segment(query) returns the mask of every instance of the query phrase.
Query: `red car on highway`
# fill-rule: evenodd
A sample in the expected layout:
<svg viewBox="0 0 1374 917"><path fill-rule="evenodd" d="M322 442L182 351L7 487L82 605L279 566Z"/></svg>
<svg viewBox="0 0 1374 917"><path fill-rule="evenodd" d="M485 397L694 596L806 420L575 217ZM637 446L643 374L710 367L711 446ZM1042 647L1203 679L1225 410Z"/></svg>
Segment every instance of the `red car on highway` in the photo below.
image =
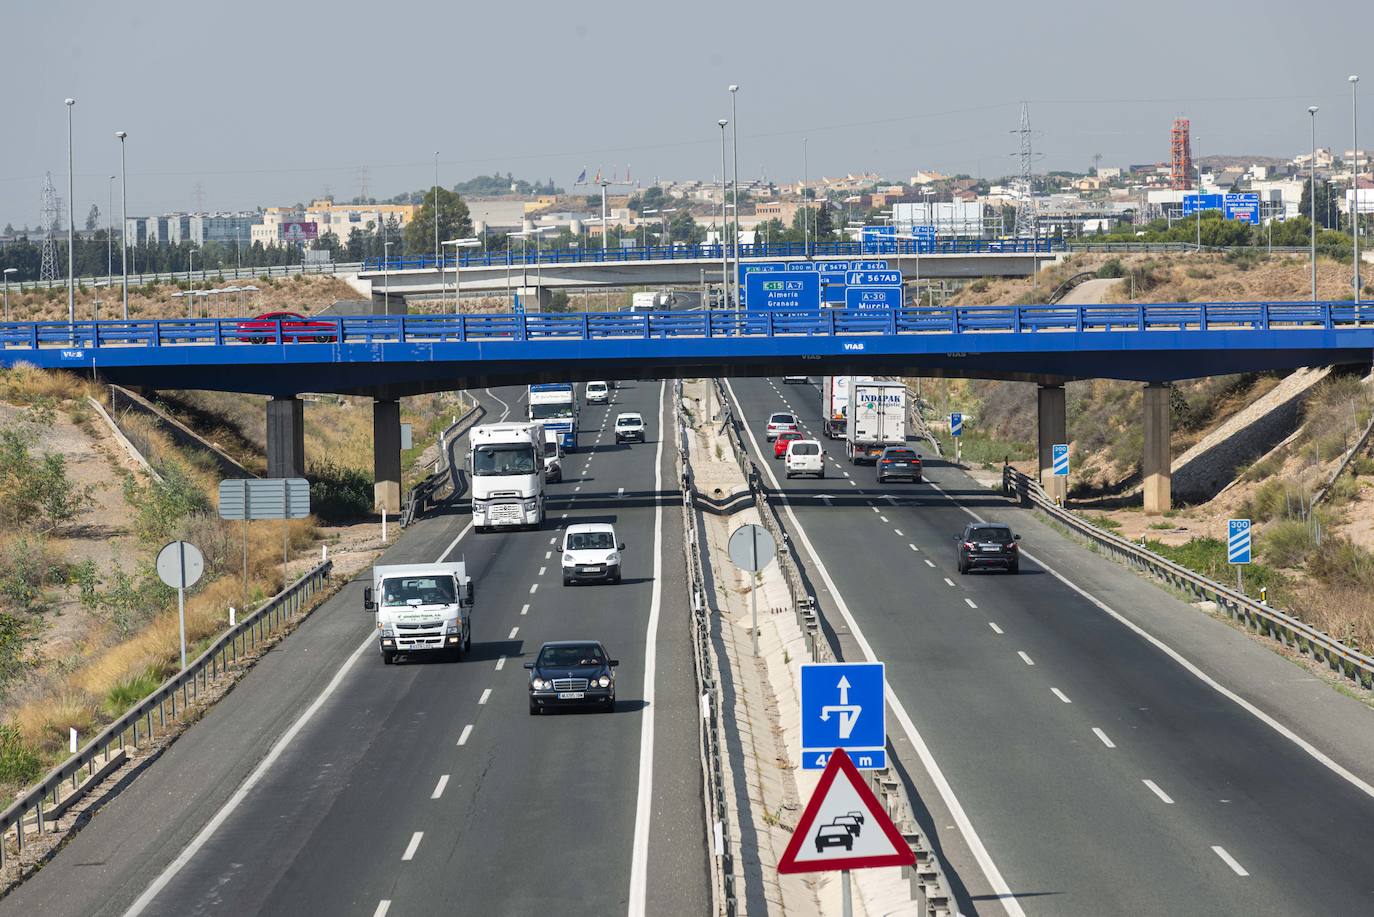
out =
<svg viewBox="0 0 1374 917"><path fill-rule="evenodd" d="M794 430L785 430L778 433L773 443L774 449L774 459L780 459L786 454L789 442L802 439L804 434Z"/></svg>
<svg viewBox="0 0 1374 917"><path fill-rule="evenodd" d="M337 341L338 325L330 321L311 319L298 313L286 311L275 311L262 314L250 320L241 321L238 325L239 340L248 343L277 343L278 328L285 343L311 342L322 343L332 343Z"/></svg>

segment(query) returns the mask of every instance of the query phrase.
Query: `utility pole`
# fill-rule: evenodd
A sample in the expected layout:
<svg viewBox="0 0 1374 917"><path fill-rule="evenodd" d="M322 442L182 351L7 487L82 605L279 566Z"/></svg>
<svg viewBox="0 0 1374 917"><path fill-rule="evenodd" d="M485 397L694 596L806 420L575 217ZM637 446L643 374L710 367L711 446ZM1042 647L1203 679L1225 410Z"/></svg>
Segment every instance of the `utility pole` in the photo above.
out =
<svg viewBox="0 0 1374 917"><path fill-rule="evenodd" d="M65 101L68 117L68 258L68 289L69 323L74 324L74 192L73 156L72 139L72 108L76 101L68 97Z"/></svg>
<svg viewBox="0 0 1374 917"><path fill-rule="evenodd" d="M1310 230L1311 246L1311 294L1313 303L1317 301L1316 229L1315 172L1315 116L1319 110L1319 106L1311 106L1307 109L1311 117L1310 189L1309 214L1311 226Z"/></svg>

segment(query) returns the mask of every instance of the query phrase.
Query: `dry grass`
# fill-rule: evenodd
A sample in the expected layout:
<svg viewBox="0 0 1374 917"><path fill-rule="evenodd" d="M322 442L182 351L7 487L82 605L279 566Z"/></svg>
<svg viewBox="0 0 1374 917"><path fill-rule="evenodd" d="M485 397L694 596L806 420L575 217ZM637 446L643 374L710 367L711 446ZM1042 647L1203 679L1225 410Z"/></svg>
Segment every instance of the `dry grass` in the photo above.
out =
<svg viewBox="0 0 1374 917"><path fill-rule="evenodd" d="M1287 254L1236 259L1221 254L1204 252L1162 256L1141 254L1123 256L1119 259L1127 269L1152 266L1160 282L1146 295L1137 294L1137 300L1158 302L1308 300L1311 296L1311 267L1307 256ZM1318 259L1318 298L1337 299L1350 296L1349 265L1323 258ZM1127 302L1131 291L1128 282L1115 286L1107 295L1108 301Z"/></svg>
<svg viewBox="0 0 1374 917"><path fill-rule="evenodd" d="M196 317L235 317L255 315L270 311L287 310L308 313L317 312L338 300L361 299L359 293L337 278L323 275L219 282L211 271L205 283L195 282L196 289L214 289L252 284L260 289L255 293L196 298ZM130 287L130 319L188 318L186 297L176 298L172 294L194 285L164 283L149 287ZM50 321L67 320L66 288L49 291L10 292L11 314L16 321L46 320ZM94 300L100 298L99 313L101 318L116 318L122 315L121 292L117 280L114 290L90 287L76 290L75 314L80 321L92 317Z"/></svg>
<svg viewBox="0 0 1374 917"><path fill-rule="evenodd" d="M21 361L9 369L0 369L0 401L20 405L27 405L43 399L51 399L59 401L82 399L94 389L89 382L71 372L42 370Z"/></svg>

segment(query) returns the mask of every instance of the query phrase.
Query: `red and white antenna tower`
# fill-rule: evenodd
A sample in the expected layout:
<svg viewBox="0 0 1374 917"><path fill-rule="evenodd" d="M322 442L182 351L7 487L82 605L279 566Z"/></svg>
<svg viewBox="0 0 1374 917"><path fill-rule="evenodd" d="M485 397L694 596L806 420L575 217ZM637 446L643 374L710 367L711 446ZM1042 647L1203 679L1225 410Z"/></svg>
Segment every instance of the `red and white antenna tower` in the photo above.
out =
<svg viewBox="0 0 1374 917"><path fill-rule="evenodd" d="M1193 169L1190 134L1190 120L1182 118L1178 118L1174 120L1171 132L1171 188L1178 190L1192 189L1192 175Z"/></svg>

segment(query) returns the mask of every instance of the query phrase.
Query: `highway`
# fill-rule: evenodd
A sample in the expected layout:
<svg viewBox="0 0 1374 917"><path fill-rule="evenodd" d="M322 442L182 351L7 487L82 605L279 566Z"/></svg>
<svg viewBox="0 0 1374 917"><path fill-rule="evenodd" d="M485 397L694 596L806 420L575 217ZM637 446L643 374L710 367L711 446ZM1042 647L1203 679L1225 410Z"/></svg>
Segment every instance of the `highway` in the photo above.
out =
<svg viewBox="0 0 1374 917"><path fill-rule="evenodd" d="M844 460L843 443L821 437L818 389L769 379L738 379L728 385L756 455L769 411L792 410L829 453L826 479L785 479L768 446L764 479L785 493L784 516L825 614L886 664L889 692L889 736L927 746L970 824L961 839L953 824L939 826L946 846L975 833L997 875L971 875L973 855L956 857L967 885L1011 891L1017 898L1005 906L961 895L965 913L1072 915L1137 914L1281 915L1371 913L1374 907L1374 793L1358 776L1343 777L1277 729L1214 688L1043 566L1023 558L1021 575L957 575L953 539L974 514L1047 534L1022 543L1030 557L1048 556L1067 579L1100 560L1063 540L957 470L927 455L927 483L876 485L872 466L853 467ZM1168 597L1122 571L1127 583L1109 601L1145 617ZM1298 691L1298 670L1273 656Z"/></svg>
<svg viewBox="0 0 1374 917"><path fill-rule="evenodd" d="M565 458L563 483L550 486L549 519L542 531L474 534L462 504L416 525L386 552L384 563L464 558L476 584L473 648L464 661L382 665L361 596L367 572L333 597L91 822L52 862L0 904L5 915L361 914L707 913L710 906L697 728L673 447L660 436L662 418L671 410L670 389L659 381L621 384L610 406L584 405L579 450ZM546 639L598 638L619 661L617 711L529 716L523 664ZM557 526L584 521L612 521L626 546L623 585L561 587ZM644 413L649 442L617 447L607 417L627 408ZM523 389L480 393L490 421L523 412Z"/></svg>

